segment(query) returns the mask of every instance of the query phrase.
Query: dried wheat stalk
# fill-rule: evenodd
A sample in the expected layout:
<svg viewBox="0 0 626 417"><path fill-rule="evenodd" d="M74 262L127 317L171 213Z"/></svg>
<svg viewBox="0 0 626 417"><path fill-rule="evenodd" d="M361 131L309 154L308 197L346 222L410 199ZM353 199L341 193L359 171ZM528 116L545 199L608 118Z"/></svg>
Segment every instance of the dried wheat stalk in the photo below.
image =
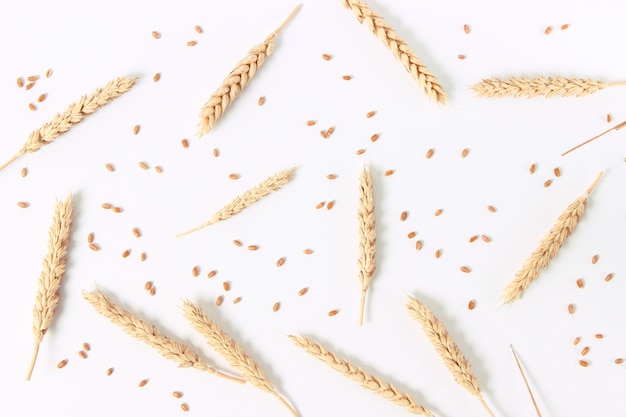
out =
<svg viewBox="0 0 626 417"><path fill-rule="evenodd" d="M35 340L35 346L33 355L26 379L30 380L36 361L40 345L52 321L59 299L59 291L65 271L66 257L70 240L70 235L72 219L72 200L71 195L64 201L56 201L55 211L52 224L49 230L48 251L44 258L42 271L38 283L35 305L33 309L33 324L32 329Z"/></svg>
<svg viewBox="0 0 626 417"><path fill-rule="evenodd" d="M311 355L328 365L348 378L359 383L364 388L374 392L378 395L391 401L395 404L404 407L411 413L430 417L434 417L431 412L419 404L408 394L400 391L392 385L374 376L367 373L355 365L327 350L320 344L312 341L302 336L296 336L290 335L289 337L295 345L301 348Z"/></svg>
<svg viewBox="0 0 626 417"><path fill-rule="evenodd" d="M620 123L591 138L568 150L561 155L562 156L563 156L589 143L597 139L614 130L619 130L626 126L626 121L624 121Z"/></svg>
<svg viewBox="0 0 626 417"><path fill-rule="evenodd" d="M273 192L277 191L290 181L296 168L293 168L281 171L269 177L262 182L237 197L228 204L215 213L211 219L194 228L176 235L176 237L184 236L220 221L225 220L238 213L257 201Z"/></svg>
<svg viewBox="0 0 626 417"><path fill-rule="evenodd" d="M195 353L187 346L164 335L161 332L157 327L138 318L133 313L118 306L98 288L93 292L83 291L83 296L94 308L97 312L122 328L126 333L156 349L160 355L177 363L179 367L184 368L192 367L198 370L214 374L228 380L240 383L245 383L245 380L222 373L209 366Z"/></svg>
<svg viewBox="0 0 626 417"><path fill-rule="evenodd" d="M471 394L478 398L491 417L495 416L487 405L482 396L481 390L476 377L472 370L471 364L454 341L443 324L437 318L426 306L416 299L407 295L407 307L411 316L420 324L441 358L452 374L456 382L463 387Z"/></svg>
<svg viewBox="0 0 626 417"><path fill-rule="evenodd" d="M583 196L579 197L572 203L567 208L559 217L556 223L544 237L537 248L526 261L511 283L505 288L502 297L503 303L512 303L520 298L525 290L539 275L542 268L546 267L551 259L555 257L567 238L573 231L580 220L585 209L588 198L602 176L602 171Z"/></svg>
<svg viewBox="0 0 626 417"><path fill-rule="evenodd" d="M407 44L382 17L376 13L366 4L358 0L341 0L344 6L352 11L360 23L365 22L370 31L380 39L390 50L417 82L429 98L440 104L446 104L447 96L439 82L419 59L415 53L411 50Z"/></svg>
<svg viewBox="0 0 626 417"><path fill-rule="evenodd" d="M201 109L199 117L200 118L197 135L201 137L209 132L231 104L253 77L266 59L273 51L275 41L278 34L300 9L302 5L298 5L290 14L287 18L276 30L269 34L261 44L256 45L250 49L246 57L239 61L233 69L223 81L221 85L210 97Z"/></svg>
<svg viewBox="0 0 626 417"><path fill-rule="evenodd" d="M522 377L528 392L531 398L534 407L538 416L538 417L542 417L541 413L536 402L533 394L531 390L528 382L516 352L512 345L510 345L513 354L517 365Z"/></svg>
<svg viewBox="0 0 626 417"><path fill-rule="evenodd" d="M257 388L273 395L290 411L293 416L298 417L297 413L276 390L263 371L260 367L243 349L237 342L233 339L197 305L185 300L182 307L184 315L194 328L207 339L207 343L219 354L227 360L231 366L241 373L243 378Z"/></svg>
<svg viewBox="0 0 626 417"><path fill-rule="evenodd" d="M607 87L623 85L626 85L626 82L616 82L610 83L587 79L556 77L545 77L541 76L533 78L523 76L521 77L511 77L507 80L491 77L471 86L470 87L477 97L496 98L501 98L509 96L533 98L539 96L551 97L558 96L574 96L579 97L594 93Z"/></svg>
<svg viewBox="0 0 626 417"><path fill-rule="evenodd" d="M358 211L359 233L359 257L357 262L359 267L359 280L362 287L359 324L363 325L363 319L366 293L376 270L375 258L376 254L376 236L374 210L374 201L371 168L366 165L362 170L359 181L359 204Z"/></svg>
<svg viewBox="0 0 626 417"><path fill-rule="evenodd" d="M73 103L62 113L58 113L52 120L31 133L22 148L10 159L0 167L0 171L27 152L31 153L37 151L43 146L50 143L63 133L67 132L70 128L79 123L87 116L129 90L135 84L136 78L119 77L108 83L104 88L100 88L94 91L90 96L84 95L77 102Z"/></svg>

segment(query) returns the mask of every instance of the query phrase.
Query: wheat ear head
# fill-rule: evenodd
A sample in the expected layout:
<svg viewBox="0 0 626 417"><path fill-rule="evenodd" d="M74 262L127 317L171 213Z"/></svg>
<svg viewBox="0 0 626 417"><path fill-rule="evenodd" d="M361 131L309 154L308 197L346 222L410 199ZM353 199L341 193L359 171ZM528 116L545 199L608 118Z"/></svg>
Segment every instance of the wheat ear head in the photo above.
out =
<svg viewBox="0 0 626 417"><path fill-rule="evenodd" d="M184 315L197 332L203 335L206 339L208 344L219 354L228 361L233 368L240 372L243 378L257 388L273 395L284 405L285 405L294 417L299 417L297 413L276 390L263 371L260 367L243 349L235 340L231 337L197 305L185 299L182 307Z"/></svg>
<svg viewBox="0 0 626 417"><path fill-rule="evenodd" d="M59 136L68 131L70 128L79 123L86 117L132 88L135 83L136 78L119 77L109 82L105 87L96 89L90 96L84 95L76 102L71 104L63 113L59 113L50 121L31 133L21 149L10 159L0 167L0 171L27 152L31 153L52 142Z"/></svg>
<svg viewBox="0 0 626 417"><path fill-rule="evenodd" d="M374 203L372 175L370 167L366 165L362 171L359 180L359 203L358 212L359 234L359 257L357 261L359 269L359 279L361 286L361 299L359 325L363 325L363 319L366 294L367 290L376 270L375 258L376 256L376 233L375 226Z"/></svg>
<svg viewBox="0 0 626 417"><path fill-rule="evenodd" d="M30 380L36 361L40 345L52 321L59 299L59 292L65 271L66 257L70 240L72 217L72 199L70 194L65 201L57 201L52 224L49 230L48 251L43 260L42 272L38 281L35 303L33 310L33 324L32 329L35 341L35 346L33 355L26 379Z"/></svg>
<svg viewBox="0 0 626 417"><path fill-rule="evenodd" d="M442 86L434 75L425 66L407 44L382 17L376 13L365 3L358 0L341 0L343 6L351 10L361 24L365 22L370 31L380 39L390 50L417 82L429 98L440 104L446 104L447 97Z"/></svg>
<svg viewBox="0 0 626 417"><path fill-rule="evenodd" d="M209 220L194 228L176 235L176 237L181 237L189 234L208 226L227 219L243 210L257 201L273 192L277 191L290 181L296 168L291 168L276 173L234 199L228 204L215 213Z"/></svg>
<svg viewBox="0 0 626 417"><path fill-rule="evenodd" d="M482 396L481 390L477 379L472 370L471 364L456 344L443 324L437 318L426 306L416 299L407 295L407 307L411 316L419 323L430 340L438 354L443 360L446 366L452 374L456 382L464 388L471 394L478 398L491 417L495 416L485 402Z"/></svg>
<svg viewBox="0 0 626 417"><path fill-rule="evenodd" d="M378 395L391 401L395 404L404 407L411 413L430 417L434 417L431 412L416 402L409 394L401 392L391 384L384 381L375 376L369 374L353 364L329 351L320 344L312 341L302 336L295 336L288 336L295 345L301 348L314 357L328 365L348 378L359 383L363 387L368 390L372 391Z"/></svg>
<svg viewBox="0 0 626 417"><path fill-rule="evenodd" d="M504 290L502 298L503 303L510 304L519 299L522 295L525 289L539 276L541 269L546 267L551 259L555 257L559 250L575 228L582 216L586 206L588 198L602 176L602 171L594 181L585 194L578 198L568 206L564 212L560 215L556 223L543 238L539 245L531 255L525 262L514 278Z"/></svg>
<svg viewBox="0 0 626 417"><path fill-rule="evenodd" d="M213 93L201 109L199 117L198 131L197 134L200 137L208 133L243 89L250 81L264 62L267 57L271 55L277 35L299 10L302 5L300 4L293 10L281 26L267 36L263 42L251 48L246 56L238 62L228 75L222 82L221 86Z"/></svg>
<svg viewBox="0 0 626 417"><path fill-rule="evenodd" d="M558 96L573 96L580 97L594 93L607 87L622 85L626 85L626 82L618 82L610 83L587 79L556 77L545 77L541 76L532 78L530 77L523 76L519 77L511 77L506 80L493 77L488 79L484 79L480 82L471 86L470 87L477 97L492 98L501 98L511 96L533 98L539 96L551 97Z"/></svg>
<svg viewBox="0 0 626 417"><path fill-rule="evenodd" d="M136 317L133 313L118 306L105 294L99 288L92 292L83 291L83 298L90 303L97 312L109 320L123 329L129 335L147 344L155 349L160 355L177 363L179 367L184 368L192 367L198 370L210 373L234 382L243 383L246 381L220 372L211 367L187 346L164 335L161 332L155 325L148 323Z"/></svg>

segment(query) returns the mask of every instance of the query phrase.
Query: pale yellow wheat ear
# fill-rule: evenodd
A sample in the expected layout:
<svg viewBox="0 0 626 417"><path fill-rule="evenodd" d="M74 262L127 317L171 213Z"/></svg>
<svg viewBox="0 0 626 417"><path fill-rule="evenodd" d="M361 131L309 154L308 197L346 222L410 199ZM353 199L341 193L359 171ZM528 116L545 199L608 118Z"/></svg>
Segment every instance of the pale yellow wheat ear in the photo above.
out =
<svg viewBox="0 0 626 417"><path fill-rule="evenodd" d="M90 303L97 312L121 328L129 335L147 344L153 348L162 356L177 363L179 367L184 368L192 367L198 370L210 373L231 381L239 383L244 383L247 381L220 372L211 367L194 352L188 347L182 343L171 339L163 334L155 325L148 323L136 317L133 313L118 306L106 295L99 288L92 292L83 291L83 298Z"/></svg>
<svg viewBox="0 0 626 417"><path fill-rule="evenodd" d="M516 352L512 345L510 345L513 354L517 365L522 377L528 392L531 398L533 405L538 416L538 417L542 417L541 413L536 402L533 394L531 390L528 382Z"/></svg>
<svg viewBox="0 0 626 417"><path fill-rule="evenodd" d="M577 145L563 153L561 156L563 156L589 143L597 139L614 130L619 130L626 126L626 121L624 121L620 123L589 139Z"/></svg>
<svg viewBox="0 0 626 417"><path fill-rule="evenodd" d="M383 42L411 75L429 98L440 104L446 104L447 97L442 86L434 75L425 66L407 44L383 18L372 10L367 4L357 0L341 0L343 6L351 10L360 23L365 23L369 30Z"/></svg>
<svg viewBox="0 0 626 417"><path fill-rule="evenodd" d="M96 89L90 96L84 95L76 102L71 104L63 113L59 113L49 122L43 125L38 129L31 132L28 139L17 153L0 167L0 171L27 152L31 153L37 151L43 146L52 142L59 136L68 131L70 128L79 123L86 117L132 88L135 83L136 78L119 77L108 83L105 87Z"/></svg>
<svg viewBox="0 0 626 417"><path fill-rule="evenodd" d="M359 257L357 262L359 269L359 279L361 286L361 301L360 308L359 325L363 325L363 319L366 295L368 288L376 270L375 258L376 256L376 237L374 207L374 201L371 169L367 164L362 171L359 180L359 201L358 212L359 234Z"/></svg>
<svg viewBox="0 0 626 417"><path fill-rule="evenodd" d="M44 257L42 271L38 282L35 303L33 310L33 324L32 329L35 341L35 346L32 360L25 380L30 380L38 354L39 348L44 336L48 330L54 316L56 308L59 302L59 292L64 275L70 237L72 218L72 199L70 194L64 202L56 201L55 211L52 224L49 230L48 247L46 256Z"/></svg>
<svg viewBox="0 0 626 417"><path fill-rule="evenodd" d="M532 98L539 96L551 97L560 96L566 97L571 96L579 97L591 94L608 87L617 86L625 86L626 82L614 82L610 83L602 81L587 79L556 77L530 77L523 76L519 77L511 77L507 79L494 78L484 79L480 82L470 86L476 96L486 98L501 98L510 96Z"/></svg>
<svg viewBox="0 0 626 417"><path fill-rule="evenodd" d="M176 235L177 238L187 235L208 226L219 222L225 220L238 213L257 201L273 192L277 191L290 181L296 168L293 168L281 171L269 177L262 182L237 197L228 204L222 208L216 213L209 220L194 228Z"/></svg>
<svg viewBox="0 0 626 417"><path fill-rule="evenodd" d="M471 364L454 341L445 327L429 309L419 301L411 296L407 295L407 307L410 314L421 326L433 345L436 351L452 374L456 382L464 388L471 394L477 397L490 416L495 416L489 408L483 398L478 381L472 370Z"/></svg>
<svg viewBox="0 0 626 417"><path fill-rule="evenodd" d="M275 41L278 34L300 9L302 5L298 5L278 28L267 36L263 42L251 48L245 58L239 61L236 65L222 82L221 86L212 94L206 103L202 106L199 117L198 131L197 134L200 137L208 133L243 89L250 81L264 62L267 57L272 53Z"/></svg>
<svg viewBox="0 0 626 417"><path fill-rule="evenodd" d="M290 412L295 417L299 417L297 413L277 391L258 364L251 358L235 340L231 337L197 305L185 299L182 307L184 315L194 328L198 332L206 338L208 344L219 354L226 359L233 368L240 372L243 378L255 387L276 397Z"/></svg>
<svg viewBox="0 0 626 417"><path fill-rule="evenodd" d="M585 194L578 198L568 206L559 217L556 223L546 235L544 236L539 245L523 265L509 285L505 288L502 297L502 302L506 304L510 304L519 299L527 287L539 276L541 269L546 267L551 259L555 257L559 250L575 228L582 216L586 206L588 198L602 176L602 171L588 189Z"/></svg>
<svg viewBox="0 0 626 417"><path fill-rule="evenodd" d="M404 407L408 411L415 414L433 417L431 412L416 402L409 394L401 392L393 385L384 381L377 377L369 374L353 364L329 351L320 344L312 341L302 336L297 336L292 335L288 336L295 345L301 348L314 357L328 365L348 378L359 383L362 387L375 393L378 395L391 401L395 404Z"/></svg>

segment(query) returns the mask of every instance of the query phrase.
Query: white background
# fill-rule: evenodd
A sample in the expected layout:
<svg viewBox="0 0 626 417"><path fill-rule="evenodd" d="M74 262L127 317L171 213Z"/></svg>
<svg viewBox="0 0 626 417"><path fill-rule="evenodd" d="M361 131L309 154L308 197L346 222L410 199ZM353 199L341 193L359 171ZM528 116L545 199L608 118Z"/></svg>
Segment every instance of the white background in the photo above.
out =
<svg viewBox="0 0 626 417"><path fill-rule="evenodd" d="M210 1L132 2L108 1L1 2L0 11L0 102L3 128L0 153L6 160L20 148L30 132L78 99L118 76L139 76L137 86L49 145L0 171L0 330L3 352L0 370L0 415L179 415L181 401L190 404L190 415L289 415L274 398L249 386L240 386L192 369L180 369L94 312L80 294L99 285L119 303L188 345L221 370L231 371L184 320L179 308L184 297L199 303L258 360L278 389L303 416L404 415L404 410L368 392L292 345L285 335L303 334L403 389L438 416L485 416L478 401L456 384L417 323L408 316L403 290L421 299L440 318L473 365L485 397L498 417L535 415L508 344L516 346L544 416L618 416L626 414L626 365L615 365L615 358L626 357L625 309L626 175L624 132L617 131L563 158L561 152L625 119L625 87L610 88L584 98L476 99L468 86L490 76L557 75L612 81L626 81L624 2L528 1L501 6L501 2L374 1L370 4L403 36L448 92L450 104L443 108L428 100L411 77L378 40L336 1L309 1L279 36L273 53L213 131L201 139L195 137L198 111L236 62L280 24L296 4L288 1ZM24 381L32 352L31 313L55 199L73 192L75 216L68 266L58 311L42 346L31 382ZM600 170L606 173L591 197L581 223L559 253L518 303L500 308L499 295L564 209L587 189ZM368 294L365 326L357 327L360 289L357 278L357 186L360 169L369 161L374 173L378 242L378 270ZM296 177L282 189L229 220L176 240L173 235L201 223L237 195L277 171L297 165ZM54 74L28 91L16 87L16 77L44 73L50 67ZM578 364L582 347L590 346L588 369ZM261 246L256 253L233 245L232 239ZM125 208L120 215L99 208L105 201ZM77 356L83 341L93 346L86 361ZM94 231L100 253L88 249L87 234ZM34 113L27 108L43 92L49 95ZM493 242L467 242L473 234L489 234ZM314 209L319 201L337 201L333 210ZM158 291L153 298L142 287L150 279ZM332 126L337 130L327 141L318 132ZM220 293L226 296L221 308L213 303ZM140 227L144 236L135 239L131 228ZM69 364L59 371L55 364L67 357ZM171 397L173 389L185 392L181 400ZM103 166L110 161L118 168L111 174ZM570 302L578 307L573 317L566 310ZM424 241L423 251L415 251L415 239ZM274 264L283 255L288 260L281 269ZM222 290L224 280L233 284L230 293ZM469 275L459 271L461 264L473 268ZM466 309L469 299L477 300L474 311ZM296 296L301 287L309 287L307 296ZM436 152L430 160L423 157L430 147ZM150 171L139 169L138 162L147 161ZM532 162L538 165L534 176L527 171ZM136 386L144 377L150 381L143 389ZM190 274L199 265L201 277ZM554 179L555 166L564 174Z"/></svg>

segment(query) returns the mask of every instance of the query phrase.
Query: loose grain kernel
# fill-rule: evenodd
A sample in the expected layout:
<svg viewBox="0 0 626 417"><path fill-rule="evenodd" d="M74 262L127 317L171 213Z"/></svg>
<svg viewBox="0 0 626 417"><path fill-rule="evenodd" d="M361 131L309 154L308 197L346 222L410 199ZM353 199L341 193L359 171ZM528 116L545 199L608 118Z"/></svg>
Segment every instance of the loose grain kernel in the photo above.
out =
<svg viewBox="0 0 626 417"><path fill-rule="evenodd" d="M580 343L581 337L576 337L573 341L573 345L578 345L579 341Z"/></svg>
<svg viewBox="0 0 626 417"><path fill-rule="evenodd" d="M215 157L219 157L219 149L215 148L213 150L213 156Z"/></svg>
<svg viewBox="0 0 626 417"><path fill-rule="evenodd" d="M597 333L599 334L595 334L595 338L598 339L602 339L604 338L603 334Z"/></svg>
<svg viewBox="0 0 626 417"><path fill-rule="evenodd" d="M467 24L466 23L463 27L464 31L466 34L470 34L471 32L470 26Z"/></svg>
<svg viewBox="0 0 626 417"><path fill-rule="evenodd" d="M106 372L107 377L108 376L112 375L112 374L114 370L114 368L110 367L112 368L108 368Z"/></svg>
<svg viewBox="0 0 626 417"><path fill-rule="evenodd" d="M60 369L66 366L68 362L68 360L66 359L61 360L57 365L57 368Z"/></svg>
<svg viewBox="0 0 626 417"><path fill-rule="evenodd" d="M160 80L161 76L162 75L158 72L153 75L153 82L158 82Z"/></svg>
<svg viewBox="0 0 626 417"><path fill-rule="evenodd" d="M135 226L132 230L133 234L136 238L140 238L142 235L141 230L136 227Z"/></svg>
<svg viewBox="0 0 626 417"><path fill-rule="evenodd" d="M35 83L33 82L28 83L25 87L25 90L30 90L33 86L34 88Z"/></svg>
<svg viewBox="0 0 626 417"><path fill-rule="evenodd" d="M138 387L143 387L148 383L148 379L144 379L139 382Z"/></svg>
<svg viewBox="0 0 626 417"><path fill-rule="evenodd" d="M224 298L222 295L219 295L216 299L216 303L215 301L216 306L218 306L218 307L222 305Z"/></svg>
<svg viewBox="0 0 626 417"><path fill-rule="evenodd" d="M97 244L91 243L90 245L89 243L89 248L93 251L99 251L100 249L100 248Z"/></svg>
<svg viewBox="0 0 626 417"><path fill-rule="evenodd" d="M324 139L327 139L328 137L328 135L326 131L322 130L321 129L320 134Z"/></svg>
<svg viewBox="0 0 626 417"><path fill-rule="evenodd" d="M156 167L155 165L155 168L156 172L160 174L161 173L163 172L163 168L162 167L157 165Z"/></svg>
<svg viewBox="0 0 626 417"><path fill-rule="evenodd" d="M24 81L22 77L18 77L16 82L18 87L21 88L24 86Z"/></svg>
<svg viewBox="0 0 626 417"><path fill-rule="evenodd" d="M217 272L217 270L213 270L211 271L207 274L207 278L211 279L212 278L216 276Z"/></svg>
<svg viewBox="0 0 626 417"><path fill-rule="evenodd" d="M313 254L313 250L309 249L304 249L303 252L305 254Z"/></svg>
<svg viewBox="0 0 626 417"><path fill-rule="evenodd" d="M469 238L469 242L471 243L477 240L480 237L477 235L475 235Z"/></svg>
<svg viewBox="0 0 626 417"><path fill-rule="evenodd" d="M192 269L192 273L193 277L198 277L200 272L200 271L198 266L194 266Z"/></svg>
<svg viewBox="0 0 626 417"><path fill-rule="evenodd" d="M141 168L145 170L148 170L149 168L148 164L145 162L141 161L142 162L139 162L140 169Z"/></svg>
<svg viewBox="0 0 626 417"><path fill-rule="evenodd" d="M41 103L42 102L47 98L47 94L45 93L41 94L37 99L37 101Z"/></svg>
<svg viewBox="0 0 626 417"><path fill-rule="evenodd" d="M139 133L140 129L140 125L135 125L133 128L133 134L136 135Z"/></svg>
<svg viewBox="0 0 626 417"><path fill-rule="evenodd" d="M316 124L317 122L314 120L308 120L305 124L308 126L312 126Z"/></svg>
<svg viewBox="0 0 626 417"><path fill-rule="evenodd" d="M552 31L552 27L551 26L547 26L549 27L546 27L544 31L545 35L549 35Z"/></svg>
<svg viewBox="0 0 626 417"><path fill-rule="evenodd" d="M466 266L462 266L461 265L460 270L465 273L470 273L471 271L472 270L468 267Z"/></svg>
<svg viewBox="0 0 626 417"><path fill-rule="evenodd" d="M50 78L53 72L52 69L48 69L45 74L46 78Z"/></svg>
<svg viewBox="0 0 626 417"><path fill-rule="evenodd" d="M321 202L319 202L316 206L315 205L316 209L320 209L325 206L325 202L323 201Z"/></svg>
<svg viewBox="0 0 626 417"><path fill-rule="evenodd" d="M487 208L490 212L495 213L497 211L495 207L491 205L487 206Z"/></svg>
<svg viewBox="0 0 626 417"><path fill-rule="evenodd" d="M185 44L188 46L193 46L197 45L197 41L195 40L190 40L192 41L189 41Z"/></svg>
<svg viewBox="0 0 626 417"><path fill-rule="evenodd" d="M30 104L28 106L31 111L36 111L37 109L36 105L32 103L28 103Z"/></svg>
<svg viewBox="0 0 626 417"><path fill-rule="evenodd" d="M536 165L534 162L529 168L530 175L531 174L533 174L536 170Z"/></svg>
<svg viewBox="0 0 626 417"><path fill-rule="evenodd" d="M284 258L286 257L282 257L278 259L276 263L276 266L279 267L283 265L284 265L286 259Z"/></svg>
<svg viewBox="0 0 626 417"><path fill-rule="evenodd" d="M605 282L606 282L610 281L613 277L613 273L608 273L610 274L607 274L605 278L604 277Z"/></svg>
<svg viewBox="0 0 626 417"><path fill-rule="evenodd" d="M373 134L370 138L371 143L372 142L376 142L379 138L381 136L377 133Z"/></svg>
<svg viewBox="0 0 626 417"><path fill-rule="evenodd" d="M468 304L468 308L469 310L473 310L475 307L475 300L471 299L473 300L470 300Z"/></svg>
<svg viewBox="0 0 626 417"><path fill-rule="evenodd" d="M460 54L456 57L461 60L467 59L466 58L466 56L462 54Z"/></svg>
<svg viewBox="0 0 626 417"><path fill-rule="evenodd" d="M111 172L114 172L115 171L115 167L112 164L108 163L106 164L105 165L106 169Z"/></svg>
<svg viewBox="0 0 626 417"><path fill-rule="evenodd" d="M230 291L231 287L231 285L228 281L224 281L223 283L223 287L225 291Z"/></svg>
<svg viewBox="0 0 626 417"><path fill-rule="evenodd" d="M173 393L172 391L172 396L176 398L182 398L183 394L182 392L178 391L174 391Z"/></svg>
<svg viewBox="0 0 626 417"><path fill-rule="evenodd" d="M150 288L149 293L152 297L153 296L156 294L156 287L153 286L154 287Z"/></svg>
<svg viewBox="0 0 626 417"><path fill-rule="evenodd" d="M181 409L185 412L188 412L189 411L189 407L187 403L183 403L180 405Z"/></svg>
<svg viewBox="0 0 626 417"><path fill-rule="evenodd" d="M579 360L579 364L584 367L588 367L589 366L589 362L584 360Z"/></svg>
<svg viewBox="0 0 626 417"><path fill-rule="evenodd" d="M421 250L423 246L423 242L420 240L418 240L415 245L416 250L420 251Z"/></svg>
<svg viewBox="0 0 626 417"><path fill-rule="evenodd" d="M434 216L439 216L443 213L443 209L439 208L441 209L436 210L434 214Z"/></svg>
<svg viewBox="0 0 626 417"><path fill-rule="evenodd" d="M18 207L23 208L25 208L29 207L30 204L26 202L19 202L17 203Z"/></svg>
<svg viewBox="0 0 626 417"><path fill-rule="evenodd" d="M334 206L335 205L335 201L333 201L335 200L328 202L326 206L327 210L331 210Z"/></svg>
<svg viewBox="0 0 626 417"><path fill-rule="evenodd" d="M624 359L622 358L618 358L614 360L615 364L620 364L624 363Z"/></svg>
<svg viewBox="0 0 626 417"><path fill-rule="evenodd" d="M408 217L408 213L407 211L403 211L400 216L400 220L402 221L406 221L407 217Z"/></svg>
<svg viewBox="0 0 626 417"><path fill-rule="evenodd" d="M39 80L40 77L36 75L30 75L32 76L28 76L27 79L29 81L34 82L38 80Z"/></svg>
<svg viewBox="0 0 626 417"><path fill-rule="evenodd" d="M234 304L238 304L242 299L242 297L240 296L235 298L234 298L232 302Z"/></svg>
<svg viewBox="0 0 626 417"><path fill-rule="evenodd" d="M599 258L599 255L595 254L597 255L593 255L592 259L591 257L591 262L592 264L596 264Z"/></svg>
<svg viewBox="0 0 626 417"><path fill-rule="evenodd" d="M25 167L23 168L22 168L20 173L21 177L26 177L28 173L28 169Z"/></svg>
<svg viewBox="0 0 626 417"><path fill-rule="evenodd" d="M78 354L81 358L86 359L88 357L87 353L83 350L82 350L78 352Z"/></svg>
<svg viewBox="0 0 626 417"><path fill-rule="evenodd" d="M365 114L366 118L372 118L376 113L376 111L369 111L366 115Z"/></svg>
<svg viewBox="0 0 626 417"><path fill-rule="evenodd" d="M395 172L395 170L391 169L390 170L386 170L384 174L386 176L390 176L394 174Z"/></svg>
<svg viewBox="0 0 626 417"><path fill-rule="evenodd" d="M469 149L468 148L464 148L466 149L463 149L461 153L461 157L463 158L467 157L469 153Z"/></svg>
<svg viewBox="0 0 626 417"><path fill-rule="evenodd" d="M560 168L556 167L555 167L553 171L554 171L554 175L557 177L560 177L561 175L561 173Z"/></svg>
<svg viewBox="0 0 626 417"><path fill-rule="evenodd" d="M273 306L273 311L276 312L280 309L280 302L276 302Z"/></svg>
<svg viewBox="0 0 626 417"><path fill-rule="evenodd" d="M110 209L114 207L110 204L108 203L105 203L101 204L101 206L103 209Z"/></svg>
<svg viewBox="0 0 626 417"><path fill-rule="evenodd" d="M588 351L589 353L590 348L588 346L584 347L581 351L581 355L583 356L587 355Z"/></svg>
<svg viewBox="0 0 626 417"><path fill-rule="evenodd" d="M612 117L611 114L607 113L606 118L607 123L610 123L612 121Z"/></svg>
<svg viewBox="0 0 626 417"><path fill-rule="evenodd" d="M569 24L565 24L560 27L561 30L565 30L569 28Z"/></svg>
<svg viewBox="0 0 626 417"><path fill-rule="evenodd" d="M240 247L243 246L242 242L238 240L233 240L233 244L236 246Z"/></svg>
<svg viewBox="0 0 626 417"><path fill-rule="evenodd" d="M577 283L578 288L583 288L584 286L584 281L580 278L576 280L576 285Z"/></svg>
<svg viewBox="0 0 626 417"><path fill-rule="evenodd" d="M575 311L575 307L574 304L569 304L568 307L568 313L571 315L573 315Z"/></svg>
<svg viewBox="0 0 626 417"><path fill-rule="evenodd" d="M182 139L181 142L183 148L187 148L189 147L189 143L188 139Z"/></svg>
<svg viewBox="0 0 626 417"><path fill-rule="evenodd" d="M335 128L336 127L332 126L327 130L327 135L329 136L333 134L335 130Z"/></svg>
<svg viewBox="0 0 626 417"><path fill-rule="evenodd" d="M264 105L266 100L265 96L260 96L258 100L258 104L259 106L263 106Z"/></svg>
<svg viewBox="0 0 626 417"><path fill-rule="evenodd" d="M332 310L328 312L328 316L331 317L337 315L339 311L335 309L336 310Z"/></svg>
<svg viewBox="0 0 626 417"><path fill-rule="evenodd" d="M93 243L94 241L94 234L92 231L90 234L89 232L87 239L88 243Z"/></svg>
<svg viewBox="0 0 626 417"><path fill-rule="evenodd" d="M429 148L425 155L426 159L430 159L433 155L434 153L434 149L430 148L430 150Z"/></svg>
<svg viewBox="0 0 626 417"><path fill-rule="evenodd" d="M147 292L148 291L153 287L153 285L152 281L147 281L144 286L144 288Z"/></svg>
<svg viewBox="0 0 626 417"><path fill-rule="evenodd" d="M544 182L544 186L545 188L549 187L552 183L552 180L550 179Z"/></svg>
<svg viewBox="0 0 626 417"><path fill-rule="evenodd" d="M147 257L147 254L144 252L142 252L140 256L140 260L143 262L146 261Z"/></svg>
<svg viewBox="0 0 626 417"><path fill-rule="evenodd" d="M301 296L305 295L308 291L308 287L305 287L300 290L299 289L298 295Z"/></svg>
<svg viewBox="0 0 626 417"><path fill-rule="evenodd" d="M248 250L252 251L256 251L260 248L259 247L258 245L249 245L248 248Z"/></svg>
<svg viewBox="0 0 626 417"><path fill-rule="evenodd" d="M130 255L131 251L132 250L129 249L125 250L122 254L122 258L126 258Z"/></svg>
<svg viewBox="0 0 626 417"><path fill-rule="evenodd" d="M160 33L156 31L152 31L152 35L155 39L159 39L161 38L161 34Z"/></svg>
<svg viewBox="0 0 626 417"><path fill-rule="evenodd" d="M482 235L480 236L483 241L487 243L491 242L491 238L489 236L485 235Z"/></svg>
<svg viewBox="0 0 626 417"><path fill-rule="evenodd" d="M86 342L85 341L82 345L83 349L86 351L90 351L91 349L90 344Z"/></svg>
<svg viewBox="0 0 626 417"><path fill-rule="evenodd" d="M194 28L194 29L197 33L201 34L203 33L203 29L198 25L197 24Z"/></svg>
<svg viewBox="0 0 626 417"><path fill-rule="evenodd" d="M230 173L232 174L229 174L229 178L232 180L238 180L240 178L239 174L234 173Z"/></svg>
<svg viewBox="0 0 626 417"><path fill-rule="evenodd" d="M349 75L344 75L341 77L345 80L350 80L353 78Z"/></svg>
<svg viewBox="0 0 626 417"><path fill-rule="evenodd" d="M322 58L327 61L328 61L332 59L331 55L327 54L322 54Z"/></svg>
<svg viewBox="0 0 626 417"><path fill-rule="evenodd" d="M410 239L414 238L416 236L416 232L412 231L413 232L408 233L407 237Z"/></svg>
<svg viewBox="0 0 626 417"><path fill-rule="evenodd" d="M326 177L328 178L326 179L333 180L337 178L337 175L333 174L328 174Z"/></svg>
<svg viewBox="0 0 626 417"><path fill-rule="evenodd" d="M366 152L366 149L358 149L356 152L357 155L361 155Z"/></svg>
<svg viewBox="0 0 626 417"><path fill-rule="evenodd" d="M435 258L438 258L436 259L440 258L442 252L441 249L437 249L435 252Z"/></svg>

